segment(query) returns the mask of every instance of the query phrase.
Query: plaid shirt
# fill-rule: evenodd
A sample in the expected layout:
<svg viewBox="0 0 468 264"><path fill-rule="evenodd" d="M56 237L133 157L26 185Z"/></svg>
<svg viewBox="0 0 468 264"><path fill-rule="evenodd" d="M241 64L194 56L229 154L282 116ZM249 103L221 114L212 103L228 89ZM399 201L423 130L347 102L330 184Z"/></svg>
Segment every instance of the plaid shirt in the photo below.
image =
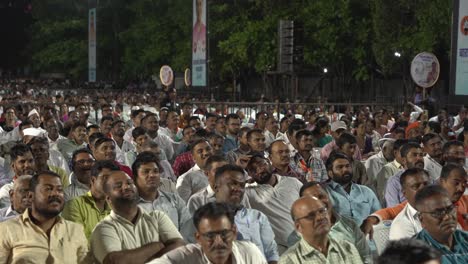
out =
<svg viewBox="0 0 468 264"><path fill-rule="evenodd" d="M294 168L294 164L290 163L290 165L289 165L286 173L284 173L280 172L277 168L273 167L273 174L277 174L281 176L290 177L298 179L301 183L306 183L307 181L304 175L300 173Z"/></svg>
<svg viewBox="0 0 468 264"><path fill-rule="evenodd" d="M328 180L328 176L325 165L321 159L317 159L312 154L307 161L303 158L301 154L297 152L294 157L291 166L300 174L308 181L324 182Z"/></svg>
<svg viewBox="0 0 468 264"><path fill-rule="evenodd" d="M175 160L172 166L174 173L177 177L185 173L186 172L195 165L195 161L193 159L192 152L191 154L190 150L179 155Z"/></svg>

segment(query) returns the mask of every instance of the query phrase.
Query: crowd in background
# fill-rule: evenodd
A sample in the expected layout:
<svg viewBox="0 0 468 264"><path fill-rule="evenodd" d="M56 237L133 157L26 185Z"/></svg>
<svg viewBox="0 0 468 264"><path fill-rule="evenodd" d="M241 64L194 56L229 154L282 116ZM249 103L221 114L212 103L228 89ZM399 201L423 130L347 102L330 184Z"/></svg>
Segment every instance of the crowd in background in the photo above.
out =
<svg viewBox="0 0 468 264"><path fill-rule="evenodd" d="M157 91L145 86L118 91L108 89L88 90L58 89L49 84L1 82L0 109L0 263L195 263L388 263L424 263L433 259L445 263L468 263L468 197L466 192L468 161L468 119L466 106L459 106L455 114L442 109L432 115L423 106L408 102L402 111L364 106L342 107L302 104L255 104L223 105L219 100L201 104L202 98L179 98L175 89ZM381 246L373 236L381 226L389 227L384 241L389 247Z"/></svg>

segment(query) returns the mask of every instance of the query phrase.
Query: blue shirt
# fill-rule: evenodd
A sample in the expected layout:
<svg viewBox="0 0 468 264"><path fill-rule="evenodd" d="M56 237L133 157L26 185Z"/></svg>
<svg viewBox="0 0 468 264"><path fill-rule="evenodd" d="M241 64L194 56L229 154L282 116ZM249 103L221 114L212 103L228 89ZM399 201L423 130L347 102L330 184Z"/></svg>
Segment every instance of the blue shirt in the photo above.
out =
<svg viewBox="0 0 468 264"><path fill-rule="evenodd" d="M238 232L238 240L246 240L251 242L255 244L260 250L264 255L267 261L279 261L279 255L277 249L277 245L275 241L274 233L271 227L267 217L261 212L257 210L248 208L243 208L237 212L235 218L235 222Z"/></svg>
<svg viewBox="0 0 468 264"><path fill-rule="evenodd" d="M348 194L341 185L333 181L331 181L326 185L326 189L330 195L331 200L334 208L338 214L351 218L360 226L364 219L377 210L381 209L381 206L374 192L370 188L366 186L353 183L351 185L350 193Z"/></svg>
<svg viewBox="0 0 468 264"><path fill-rule="evenodd" d="M222 149L225 154L230 151L235 149L239 147L238 146L237 138L234 137L228 134L227 134L224 141L223 147Z"/></svg>
<svg viewBox="0 0 468 264"><path fill-rule="evenodd" d="M385 196L386 206L389 207L393 207L399 204L404 201L406 201L406 199L403 194L402 189L402 185L401 187L400 180L401 176L405 170L400 170L394 175L389 178L387 184L385 191Z"/></svg>
<svg viewBox="0 0 468 264"><path fill-rule="evenodd" d="M429 233L424 229L416 235L415 238L423 241L432 247L436 249L442 254L441 263L444 264L453 264L468 263L468 232L457 230L454 232L453 239L453 249L449 249L449 248L433 239Z"/></svg>

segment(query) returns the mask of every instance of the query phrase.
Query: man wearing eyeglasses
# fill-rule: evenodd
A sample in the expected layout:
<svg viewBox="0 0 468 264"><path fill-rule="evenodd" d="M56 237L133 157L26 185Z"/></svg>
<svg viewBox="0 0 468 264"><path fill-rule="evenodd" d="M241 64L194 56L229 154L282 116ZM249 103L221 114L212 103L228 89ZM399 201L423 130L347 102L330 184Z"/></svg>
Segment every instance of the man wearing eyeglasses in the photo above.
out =
<svg viewBox="0 0 468 264"><path fill-rule="evenodd" d="M83 148L77 150L73 152L72 157L70 164L71 165L72 173L70 176L71 184L64 189L64 193L65 201L68 201L74 198L82 195L87 193L90 189L91 183L91 169L95 162L94 156L92 154L90 150Z"/></svg>
<svg viewBox="0 0 468 264"><path fill-rule="evenodd" d="M232 207L224 203L216 203L212 202L200 207L195 213L193 218L194 224L197 229L195 236L197 240L198 244L190 244L176 249L166 254L158 259L153 260L150 264L168 264L173 263L186 264L232 263L253 264L266 264L267 262L260 250L253 243L246 241L239 241L235 239L237 235L237 229L234 223L235 212Z"/></svg>
<svg viewBox="0 0 468 264"><path fill-rule="evenodd" d="M405 238L411 238L422 230L421 224L418 218L418 213L415 207L415 203L414 199L417 191L428 185L430 181L428 173L424 170L420 168L412 168L407 170L401 175L400 180L404 195L408 202L403 209L397 216L392 223L389 235L390 240L397 240Z"/></svg>
<svg viewBox="0 0 468 264"><path fill-rule="evenodd" d="M296 231L302 234L302 239L292 247L287 250L281 257L279 263L291 264L308 263L344 263L348 264L353 263L363 263L358 251L354 245L347 241L343 240L336 240L329 236L331 226L330 215L329 217L327 206L315 197L306 195L294 202L291 211L291 215L294 222Z"/></svg>
<svg viewBox="0 0 468 264"><path fill-rule="evenodd" d="M372 263L372 257L369 246L367 242L366 237L354 220L348 217L340 215L333 209L333 206L328 194L319 182L312 181L303 185L300 191L300 196L312 196L317 198L326 206L330 219L331 228L330 229L329 235L337 240L345 240L355 245L364 263ZM298 242L301 238L300 234L295 230L288 238L288 245L291 247Z"/></svg>
<svg viewBox="0 0 468 264"><path fill-rule="evenodd" d="M419 217L423 230L416 235L415 238L423 241L440 251L442 254L441 264L458 263L468 263L468 233L456 229L457 225L457 208L451 201L447 191L440 186L436 185L431 185L420 190L416 195L415 200L416 208L419 213Z"/></svg>

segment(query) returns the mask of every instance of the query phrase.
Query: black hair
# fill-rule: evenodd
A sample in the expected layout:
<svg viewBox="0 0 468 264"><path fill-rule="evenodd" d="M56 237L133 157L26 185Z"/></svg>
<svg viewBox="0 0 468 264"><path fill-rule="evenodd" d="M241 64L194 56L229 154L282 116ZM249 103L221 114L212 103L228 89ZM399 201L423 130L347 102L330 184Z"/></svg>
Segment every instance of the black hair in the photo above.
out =
<svg viewBox="0 0 468 264"><path fill-rule="evenodd" d="M118 119L114 121L113 121L111 125L111 128L114 128L117 124L122 123L126 124L125 123L123 120L119 119Z"/></svg>
<svg viewBox="0 0 468 264"><path fill-rule="evenodd" d="M429 261L434 260L439 260L441 256L440 252L435 249L424 242L420 240L408 238L394 241L390 241L385 249L382 253L377 260L377 264L423 264Z"/></svg>
<svg viewBox="0 0 468 264"><path fill-rule="evenodd" d="M215 176L215 181L218 182L218 181L224 173L228 172L236 172L241 174L244 175L244 171L240 166L231 164L226 164L216 169Z"/></svg>
<svg viewBox="0 0 468 264"><path fill-rule="evenodd" d="M345 154L341 152L336 151L332 151L332 152L326 161L326 163L325 163L327 171L332 171L333 169L333 164L336 160L341 159L345 159L349 161L351 164L351 161L349 157Z"/></svg>
<svg viewBox="0 0 468 264"><path fill-rule="evenodd" d="M408 140L406 139L397 139L394 143L393 147L393 151L399 151L402 146L408 143Z"/></svg>
<svg viewBox="0 0 468 264"><path fill-rule="evenodd" d="M311 182L306 182L305 185L304 183L300 189L299 193L300 197L302 197L305 190L306 190L311 187L313 187L319 185L320 185L320 183L315 181L309 181Z"/></svg>
<svg viewBox="0 0 468 264"><path fill-rule="evenodd" d="M133 175L134 175L135 179L138 177L138 170L141 166L142 164L151 163L156 163L157 166L161 174L163 170L161 166L159 158L153 153L148 151L144 151L137 156L131 167Z"/></svg>
<svg viewBox="0 0 468 264"><path fill-rule="evenodd" d="M19 124L19 129L20 131L24 129L22 128L25 126L33 125L32 121L31 121L28 119L27 119L23 121Z"/></svg>
<svg viewBox="0 0 468 264"><path fill-rule="evenodd" d="M112 122L114 122L114 118L110 116L105 116L101 118L100 124L102 124L105 122L103 121L110 120Z"/></svg>
<svg viewBox="0 0 468 264"><path fill-rule="evenodd" d="M268 118L268 113L264 111L259 111L261 112L257 112L255 116L256 121L258 119L260 119L258 118L262 115L266 115Z"/></svg>
<svg viewBox="0 0 468 264"><path fill-rule="evenodd" d="M421 149L421 147L418 143L410 141L401 147L400 151L401 157L406 157L408 153L409 153L411 149L418 148L416 149Z"/></svg>
<svg viewBox="0 0 468 264"><path fill-rule="evenodd" d="M131 118L135 118L136 117L141 113L145 113L145 110L141 109L136 109L135 111L134 109L131 113Z"/></svg>
<svg viewBox="0 0 468 264"><path fill-rule="evenodd" d="M107 137L102 133L100 132L95 132L97 133L93 133L90 137L89 135L88 142L91 146L92 145L98 140L96 139L105 138Z"/></svg>
<svg viewBox="0 0 468 264"><path fill-rule="evenodd" d="M437 134L433 133L429 133L425 134L422 138L422 143L425 145L431 140L438 137L439 138L441 137Z"/></svg>
<svg viewBox="0 0 468 264"><path fill-rule="evenodd" d="M114 162L106 160L104 162L104 160L102 161L96 161L94 165L92 166L91 171L91 176L97 178L102 170L104 169L108 169L111 171L120 171L120 169Z"/></svg>
<svg viewBox="0 0 468 264"><path fill-rule="evenodd" d="M424 187L416 193L415 198L415 205L417 210L421 212L421 207L426 199L427 199L434 196L439 195L447 196L448 198L448 193L446 189L439 185L429 185Z"/></svg>
<svg viewBox="0 0 468 264"><path fill-rule="evenodd" d="M289 126L287 132L288 135L293 135L294 132L297 131L301 130L306 128L306 124L304 120L300 119L294 119Z"/></svg>
<svg viewBox="0 0 468 264"><path fill-rule="evenodd" d="M246 137L247 135L247 139L249 142L252 137L254 133L262 134L263 136L263 131L260 129L250 129L252 130L248 131Z"/></svg>
<svg viewBox="0 0 468 264"><path fill-rule="evenodd" d="M89 133L91 129L99 129L101 128L97 125L93 124L86 127L86 129L87 133Z"/></svg>
<svg viewBox="0 0 468 264"><path fill-rule="evenodd" d="M39 136L35 136L26 144L31 147L34 144L40 144L47 145L47 147L49 147L49 143L47 138L45 137Z"/></svg>
<svg viewBox="0 0 468 264"><path fill-rule="evenodd" d="M189 124L192 120L200 120L199 116L191 116L188 121Z"/></svg>
<svg viewBox="0 0 468 264"><path fill-rule="evenodd" d="M466 172L464 168L459 164L455 163L446 163L442 168L440 176L441 179L447 180L449 176L452 171L457 170L466 176Z"/></svg>
<svg viewBox="0 0 468 264"><path fill-rule="evenodd" d="M62 183L61 176L54 172L50 171L40 171L42 172L35 173L31 178L29 187L31 192L35 192L35 189L37 185L38 185L40 180L39 177L45 175L47 175L59 178Z"/></svg>
<svg viewBox="0 0 468 264"><path fill-rule="evenodd" d="M237 119L241 120L240 119L239 115L232 113L230 114L228 114L225 118L226 126L227 124L228 123L230 119Z"/></svg>
<svg viewBox="0 0 468 264"><path fill-rule="evenodd" d="M140 136L145 135L147 131L146 130L145 128L141 127L135 127L132 131L132 135L133 139L135 139L139 137Z"/></svg>
<svg viewBox="0 0 468 264"><path fill-rule="evenodd" d="M227 162L227 161L223 156L217 155L211 155L206 161L205 169L209 171L210 170L211 170L213 163L218 162Z"/></svg>
<svg viewBox="0 0 468 264"><path fill-rule="evenodd" d="M209 141L208 143L207 139L203 138L196 140L190 145L190 149L192 152L193 153L194 148L199 144L204 143L202 142L207 142L209 145Z"/></svg>
<svg viewBox="0 0 468 264"><path fill-rule="evenodd" d="M259 160L260 159L265 160L269 160L266 158L261 154L256 153L255 155L254 153L247 164L246 169L247 171L251 171L249 170L252 169L253 164Z"/></svg>
<svg viewBox="0 0 468 264"><path fill-rule="evenodd" d="M298 141L304 136L313 136L313 134L310 130L304 129L297 131L295 136L296 140L297 141Z"/></svg>
<svg viewBox="0 0 468 264"><path fill-rule="evenodd" d="M99 138L95 141L94 145L95 149L99 147L102 144L106 142L111 142L115 145L114 139L113 141L112 139L105 137L101 138Z"/></svg>
<svg viewBox="0 0 468 264"><path fill-rule="evenodd" d="M452 146L459 146L464 147L464 146L463 142L454 140L453 141L449 141L444 144L442 150L443 153L445 154L449 151Z"/></svg>
<svg viewBox="0 0 468 264"><path fill-rule="evenodd" d="M429 121L427 124L427 128L428 126L433 132L438 134L441 133L441 124L438 122L433 121Z"/></svg>
<svg viewBox="0 0 468 264"><path fill-rule="evenodd" d="M12 162L16 161L17 158L21 156L25 156L29 151L32 155L32 151L30 147L30 146L27 145L22 143L18 143L11 148L10 154L11 160Z"/></svg>
<svg viewBox="0 0 468 264"><path fill-rule="evenodd" d="M218 117L219 116L213 113L207 113L205 116L205 120L207 120L209 118L215 117L217 120Z"/></svg>
<svg viewBox="0 0 468 264"><path fill-rule="evenodd" d="M238 137L240 138L244 136L244 134L248 134L252 129L246 126L247 127L242 127L239 132Z"/></svg>
<svg viewBox="0 0 468 264"><path fill-rule="evenodd" d="M94 157L91 151L87 148L83 148L85 147L77 149L73 152L71 159L70 160L70 168L73 172L76 163L75 159L79 154L84 153L91 155L93 157Z"/></svg>
<svg viewBox="0 0 468 264"><path fill-rule="evenodd" d="M196 210L193 216L193 222L198 231L199 225L202 219L206 218L211 219L218 219L222 217L227 217L231 224L234 225L235 209L226 203L211 202Z"/></svg>
<svg viewBox="0 0 468 264"><path fill-rule="evenodd" d="M403 186L404 186L405 183L407 178L411 176L416 175L422 173L426 174L427 177L429 177L429 175L427 171L421 168L415 167L413 168L407 169L401 174L400 179L400 185Z"/></svg>
<svg viewBox="0 0 468 264"><path fill-rule="evenodd" d="M336 141L336 145L340 148L342 148L346 143L353 144L357 143L356 137L353 135L347 132L345 132L341 134Z"/></svg>

